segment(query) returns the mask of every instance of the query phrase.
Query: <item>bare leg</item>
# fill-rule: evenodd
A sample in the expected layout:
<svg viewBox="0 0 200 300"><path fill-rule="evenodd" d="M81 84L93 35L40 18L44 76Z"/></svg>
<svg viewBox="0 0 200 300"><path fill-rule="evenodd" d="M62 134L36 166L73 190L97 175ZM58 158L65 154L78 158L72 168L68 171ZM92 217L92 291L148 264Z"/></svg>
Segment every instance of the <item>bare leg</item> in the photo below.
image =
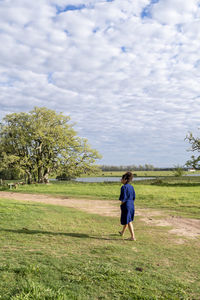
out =
<svg viewBox="0 0 200 300"><path fill-rule="evenodd" d="M135 237L133 226L132 222L130 222L129 224L128 222L128 227L131 234L131 240L136 240Z"/></svg>
<svg viewBox="0 0 200 300"><path fill-rule="evenodd" d="M119 232L122 237L128 225L127 223L125 226L124 224L122 231Z"/></svg>

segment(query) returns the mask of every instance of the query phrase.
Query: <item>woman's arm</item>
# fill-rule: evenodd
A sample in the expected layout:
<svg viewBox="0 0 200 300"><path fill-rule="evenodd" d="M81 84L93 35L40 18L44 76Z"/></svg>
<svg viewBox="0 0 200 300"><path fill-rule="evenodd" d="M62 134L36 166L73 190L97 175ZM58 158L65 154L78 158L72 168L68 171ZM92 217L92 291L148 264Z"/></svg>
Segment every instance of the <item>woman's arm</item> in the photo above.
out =
<svg viewBox="0 0 200 300"><path fill-rule="evenodd" d="M125 189L123 185L121 188L121 190L119 200L121 201L121 205L126 202L125 195Z"/></svg>

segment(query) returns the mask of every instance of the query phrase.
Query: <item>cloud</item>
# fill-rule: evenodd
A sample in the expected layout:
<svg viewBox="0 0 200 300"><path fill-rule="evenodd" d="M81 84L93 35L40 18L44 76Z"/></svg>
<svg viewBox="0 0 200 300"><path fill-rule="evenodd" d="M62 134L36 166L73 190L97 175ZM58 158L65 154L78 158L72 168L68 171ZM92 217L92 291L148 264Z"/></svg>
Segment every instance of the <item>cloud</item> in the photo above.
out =
<svg viewBox="0 0 200 300"><path fill-rule="evenodd" d="M169 25L170 24L177 24L186 23L192 21L196 15L198 11L198 5L199 1L197 0L184 1L180 0L161 0L159 1L153 5L152 4L150 10L153 19L157 20L161 23Z"/></svg>
<svg viewBox="0 0 200 300"><path fill-rule="evenodd" d="M22 0L0 2L0 39L1 43L0 54L0 102L1 108L0 117L12 112L29 111L35 106L44 106L70 115L80 135L88 138L89 142L103 154L102 163L110 164L149 163L159 166L171 166L175 164L184 164L190 155L186 152L188 146L184 139L188 131L196 132L199 124L200 92L199 80L200 72L200 29L199 18L200 12L199 1L193 0L184 2L179 0L151 1L147 0L83 1L52 0L39 2L29 2Z"/></svg>

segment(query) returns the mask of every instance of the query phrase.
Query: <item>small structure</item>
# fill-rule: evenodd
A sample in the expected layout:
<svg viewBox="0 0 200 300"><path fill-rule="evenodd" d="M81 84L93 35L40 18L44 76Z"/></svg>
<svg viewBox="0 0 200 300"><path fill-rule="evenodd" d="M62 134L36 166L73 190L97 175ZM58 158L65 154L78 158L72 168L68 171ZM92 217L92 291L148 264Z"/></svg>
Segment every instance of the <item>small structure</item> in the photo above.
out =
<svg viewBox="0 0 200 300"><path fill-rule="evenodd" d="M8 183L9 189L12 190L13 188L16 189L18 184L16 183Z"/></svg>

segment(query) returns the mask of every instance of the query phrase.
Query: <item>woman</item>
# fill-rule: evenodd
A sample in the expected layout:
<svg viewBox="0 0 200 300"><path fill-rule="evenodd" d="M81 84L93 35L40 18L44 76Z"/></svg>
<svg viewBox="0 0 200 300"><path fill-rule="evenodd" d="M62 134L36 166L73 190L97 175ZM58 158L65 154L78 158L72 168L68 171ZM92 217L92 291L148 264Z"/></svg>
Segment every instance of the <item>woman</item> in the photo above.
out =
<svg viewBox="0 0 200 300"><path fill-rule="evenodd" d="M121 186L121 191L119 199L121 202L120 209L121 207L121 224L123 225L123 229L119 233L122 237L127 227L128 226L131 236L130 240L136 240L135 237L132 222L134 218L134 208L135 192L133 186L129 184L133 178L133 174L130 172L126 172L122 177L121 181L123 184L122 188Z"/></svg>

